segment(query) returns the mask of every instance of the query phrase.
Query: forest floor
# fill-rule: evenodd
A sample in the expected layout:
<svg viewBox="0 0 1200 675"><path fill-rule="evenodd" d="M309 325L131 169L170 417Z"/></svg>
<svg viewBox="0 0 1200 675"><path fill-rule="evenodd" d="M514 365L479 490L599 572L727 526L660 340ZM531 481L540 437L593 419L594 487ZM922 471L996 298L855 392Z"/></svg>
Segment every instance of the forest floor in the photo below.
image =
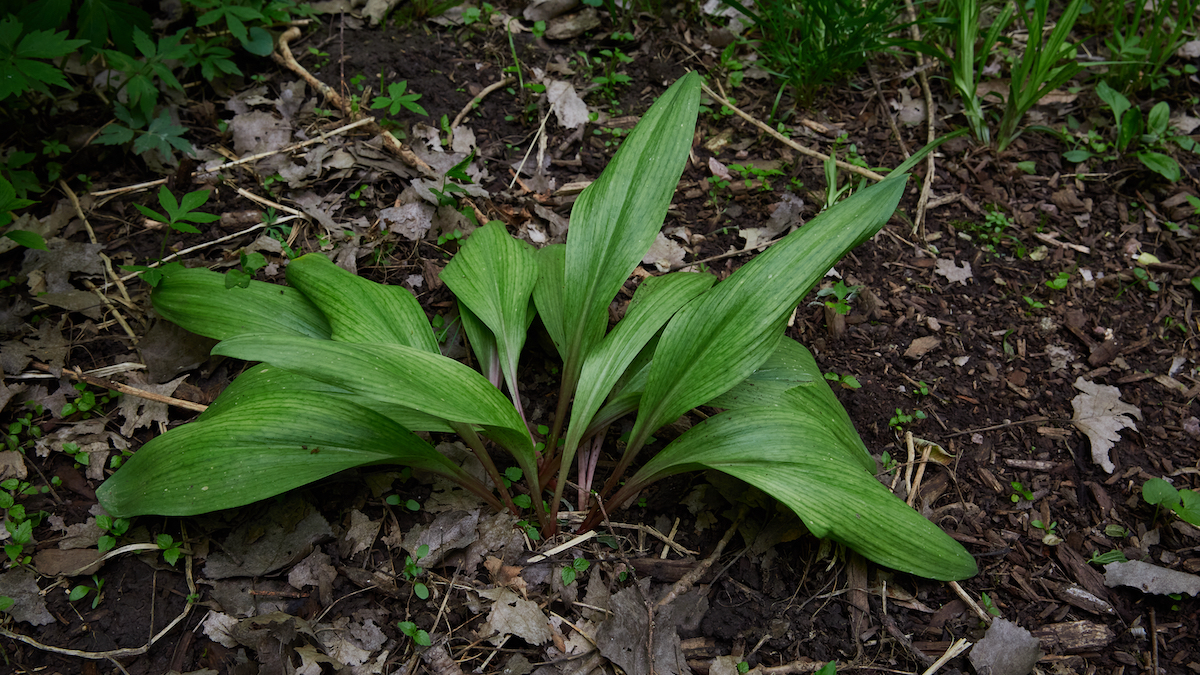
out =
<svg viewBox="0 0 1200 675"><path fill-rule="evenodd" d="M1057 138L1028 131L1002 154L961 136L938 148L925 222L915 225L926 163L918 164L898 211L881 233L852 252L823 286L858 289L841 315L813 296L798 308L787 334L810 347L880 466L881 479L976 555L980 574L952 586L881 569L806 535L795 516L768 508L751 509L727 548L691 592L647 626L646 604L713 552L736 511L720 481L700 473L662 482L613 518L603 535L537 563L528 558L558 542L530 542L510 521L416 476L367 470L345 473L267 502L197 518L137 518L118 544L149 542L165 532L184 545L174 566L153 551L120 554L81 576L62 577L95 560L97 488L116 456L196 414L124 397L85 413L57 414L79 393L68 378L34 379L33 362L86 371L116 365L98 376L205 405L244 367L206 356L209 345L154 317L145 283L109 284L101 252L117 266L157 260L163 235L131 206L158 206L153 189L119 189L156 178L136 157L96 151L92 192L79 195L87 227L65 196L43 220L57 222L49 256L21 249L4 254L6 417L12 422L42 403L41 436L0 466L36 487L61 478L54 491L20 497L28 513L44 511L30 565L0 575L0 593L18 599L4 627L2 672L451 673L530 673L648 672L651 652L658 672L732 673L741 661L762 672L809 672L831 660L843 671L922 673L960 638L977 643L997 615L1039 638L1043 673L1200 672L1200 601L1183 591L1109 587L1093 555L1113 552L1181 573L1200 573L1200 530L1143 501L1141 486L1151 477L1200 488L1200 321L1192 279L1199 275L1196 156L1180 153L1183 180L1170 184L1131 157L1084 168L1065 161ZM290 44L304 66L345 97L404 80L429 117L403 112L392 117L418 158L441 172L474 151L471 206L536 245L561 240L578 183L597 178L624 133L667 85L691 69L722 83L719 29L643 16L627 41L596 31L557 41L499 29L421 23L405 29L373 27L334 15ZM269 263L256 278L282 282L281 244L257 228L267 199L303 216L274 227L297 253L321 250L365 277L409 287L434 321L452 325L456 303L437 277L470 225L444 212L401 232L381 209L422 203L412 185L420 170L381 150L373 135L352 129L197 184L186 174L169 179L177 194L205 187L221 220L169 242L187 265L227 270L255 250ZM827 201L823 166L706 99L692 154L664 226L666 242L644 273L691 266L724 277L752 258L757 247L812 218ZM910 62L876 62L877 87L866 72L794 109L784 122L795 143L874 167L896 167L927 138L922 95ZM253 85L180 107L201 161L279 150L346 125L298 74L263 59ZM489 92L448 139L443 131L482 89L504 78L516 55L527 77L572 84L594 119L568 129L579 108L552 109L545 96L511 85ZM578 54L617 48L630 56L628 84L605 90ZM1086 91L1035 108L1036 121L1054 127L1099 113ZM732 93L740 110L768 120L777 89L752 71ZM404 565L422 531L453 542L419 565L430 599L417 598ZM964 124L942 78L932 79L938 134ZM1172 108L1192 115L1200 85L1193 76L1171 82ZM548 424L555 391L528 391L531 422ZM1113 447L1100 451L1072 420L1108 425ZM429 632L435 647L419 649L396 622ZM71 603L67 589L101 580L100 592ZM532 343L522 365L539 366L553 357ZM979 670L962 654L941 666L943 672ZM200 600L172 630L140 649L181 614L193 593ZM576 557L590 563L565 585L562 572ZM923 451L937 445L934 460L915 472ZM865 180L841 170L839 185Z"/></svg>

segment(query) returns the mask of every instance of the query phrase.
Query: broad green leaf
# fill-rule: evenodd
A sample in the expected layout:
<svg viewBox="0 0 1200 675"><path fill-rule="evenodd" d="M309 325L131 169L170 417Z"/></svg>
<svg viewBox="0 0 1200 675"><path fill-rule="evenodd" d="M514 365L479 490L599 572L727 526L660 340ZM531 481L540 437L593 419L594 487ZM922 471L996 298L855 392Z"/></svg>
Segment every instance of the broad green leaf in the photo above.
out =
<svg viewBox="0 0 1200 675"><path fill-rule="evenodd" d="M198 419L202 421L221 414L225 411L263 396L271 396L275 392L293 391L312 392L353 403L381 414L407 429L414 431L432 431L450 433L454 431L450 424L443 419L403 406L382 402L375 398L312 379L296 373L260 363L251 366L226 387L219 396Z"/></svg>
<svg viewBox="0 0 1200 675"><path fill-rule="evenodd" d="M524 464L533 458L533 447L528 431L511 403L481 375L466 365L440 355L402 345L348 343L276 333L233 337L218 344L212 353L248 360L264 362L390 404L408 407L452 422L479 425L495 440L510 451Z"/></svg>
<svg viewBox="0 0 1200 675"><path fill-rule="evenodd" d="M563 293L565 258L565 244L552 244L537 250L536 256L539 266L539 280L533 291L533 298L542 322L562 359L566 360L566 341L563 323Z"/></svg>
<svg viewBox="0 0 1200 675"><path fill-rule="evenodd" d="M1171 182L1178 182L1181 176L1179 164L1173 158L1161 153L1150 151L1146 151L1136 153L1143 165L1159 174Z"/></svg>
<svg viewBox="0 0 1200 675"><path fill-rule="evenodd" d="M532 246L511 237L499 221L491 221L471 234L460 250L440 274L440 278L455 295L495 336L501 369L515 404L519 405L517 366L527 333L530 297L540 274Z"/></svg>
<svg viewBox="0 0 1200 675"><path fill-rule="evenodd" d="M1182 489L1178 491L1179 503L1172 508L1180 518L1193 525L1200 527L1200 494L1188 489Z"/></svg>
<svg viewBox="0 0 1200 675"><path fill-rule="evenodd" d="M1130 108L1130 103L1125 96L1111 87L1105 81L1100 81L1096 86L1096 93L1099 98L1111 108L1114 118L1115 124L1119 127L1125 111Z"/></svg>
<svg viewBox="0 0 1200 675"><path fill-rule="evenodd" d="M403 287L382 285L357 276L337 266L320 253L311 253L292 260L286 271L288 282L323 312L331 325L333 340L357 343L391 343L404 345L436 354L440 353L428 320L415 297Z"/></svg>
<svg viewBox="0 0 1200 675"><path fill-rule="evenodd" d="M677 273L646 279L637 289L622 320L585 359L571 413L571 422L566 438L563 466L568 465L587 427L618 381L643 348L680 308L710 288L715 280L712 275Z"/></svg>
<svg viewBox="0 0 1200 675"><path fill-rule="evenodd" d="M811 418L823 420L830 433L838 438L841 447L848 449L864 470L873 473L876 469L876 462L855 430L847 412L827 385L818 365L809 350L795 340L785 337L776 351L749 377L706 405L734 410L749 408L788 406Z"/></svg>
<svg viewBox="0 0 1200 675"><path fill-rule="evenodd" d="M1163 505L1168 507L1172 507L1180 502L1178 490L1164 479L1158 478L1150 478L1142 486L1143 499L1149 504L1154 505Z"/></svg>
<svg viewBox="0 0 1200 675"><path fill-rule="evenodd" d="M125 517L144 514L191 515L244 505L304 485L346 469L376 463L397 463L435 472L467 485L479 484L424 441L385 417L347 401L329 398L318 392L283 391L246 400L216 416L178 427L148 442L96 491L99 501L111 515Z"/></svg>
<svg viewBox="0 0 1200 675"><path fill-rule="evenodd" d="M1080 163L1088 160L1092 155L1089 151L1081 149L1075 149L1063 153L1063 157L1068 161L1075 163Z"/></svg>
<svg viewBox="0 0 1200 675"><path fill-rule="evenodd" d="M849 251L876 233L893 214L908 178L902 174L863 189L817 216L802 228L790 234L676 314L665 329L654 356L644 397L626 455L616 473L622 472L647 437L657 429L692 408L716 397L750 375L777 349L788 316L816 282Z"/></svg>
<svg viewBox="0 0 1200 675"><path fill-rule="evenodd" d="M1156 136L1161 138L1166 131L1169 123L1170 109L1169 104L1165 101L1161 101L1153 106L1147 117L1148 131Z"/></svg>
<svg viewBox="0 0 1200 675"><path fill-rule="evenodd" d="M39 233L23 230L7 230L2 235L14 241L19 245L31 249L48 250L44 239Z"/></svg>
<svg viewBox="0 0 1200 675"><path fill-rule="evenodd" d="M459 316L471 347L479 363L481 371L494 386L499 387L502 380L499 354L495 335L460 299L459 306Z"/></svg>
<svg viewBox="0 0 1200 675"><path fill-rule="evenodd" d="M242 46L250 53L260 56L267 56L272 52L274 44L271 35L267 31L260 27L255 26L250 28L248 32L248 36L240 39Z"/></svg>
<svg viewBox="0 0 1200 675"><path fill-rule="evenodd" d="M563 301L563 324L567 350L563 379L574 384L586 353L598 342L607 326L609 304L650 247L659 232L690 151L698 109L700 76L691 72L674 83L645 114L597 180L581 193L572 210L565 257Z"/></svg>
<svg viewBox="0 0 1200 675"><path fill-rule="evenodd" d="M156 311L164 318L194 333L219 340L247 333L286 333L326 339L331 338L331 329L324 315L296 289L252 280L247 288L225 289L224 275L205 269L181 269L164 275L151 297Z"/></svg>
<svg viewBox="0 0 1200 675"><path fill-rule="evenodd" d="M754 408L723 412L696 425L649 461L614 499L616 504L650 482L677 473L708 468L730 474L768 493L797 513L814 535L839 541L877 563L929 578L944 580L966 579L978 572L973 558L956 541L893 495L854 459L855 449L844 446L841 438L833 432L830 421L801 413L787 404L773 408ZM820 383L791 390L803 398L825 384Z"/></svg>

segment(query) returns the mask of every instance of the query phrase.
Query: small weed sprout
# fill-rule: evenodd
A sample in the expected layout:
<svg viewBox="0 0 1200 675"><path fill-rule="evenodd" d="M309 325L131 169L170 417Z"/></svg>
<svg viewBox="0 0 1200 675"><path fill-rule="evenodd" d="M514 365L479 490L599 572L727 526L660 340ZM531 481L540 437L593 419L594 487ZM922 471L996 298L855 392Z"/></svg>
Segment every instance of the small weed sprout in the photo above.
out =
<svg viewBox="0 0 1200 675"><path fill-rule="evenodd" d="M401 621L397 623L397 627L402 633L410 638L419 646L428 646L432 645L430 635L424 630L418 629L415 623L407 621Z"/></svg>
<svg viewBox="0 0 1200 675"><path fill-rule="evenodd" d="M423 600L428 599L430 592L427 586L422 582L415 580L419 577L424 574L425 570L417 565L418 561L428 555L429 549L428 545L422 544L415 552L416 556L415 560L412 556L406 556L404 567L402 571L402 575L405 580L413 582L413 590L417 597Z"/></svg>
<svg viewBox="0 0 1200 675"><path fill-rule="evenodd" d="M112 550L115 546L118 538L124 535L130 526L130 520L123 518L114 518L106 514L103 514L96 517L96 524L98 528L105 532L97 541L97 548L102 553Z"/></svg>
<svg viewBox="0 0 1200 675"><path fill-rule="evenodd" d="M387 94L375 97L371 105L371 109L386 109L389 115L395 116L403 109L422 116L428 116L427 111L416 102L423 96L417 93L407 92L407 81L402 81L397 83L392 83L387 86Z"/></svg>
<svg viewBox="0 0 1200 675"><path fill-rule="evenodd" d="M817 298L823 298L834 297L824 301L824 305L838 314L847 315L850 311L850 303L856 298L863 288L861 285L853 286L846 286L843 280L838 280L837 282L818 291Z"/></svg>
<svg viewBox="0 0 1200 675"><path fill-rule="evenodd" d="M181 551L182 541L175 541L170 534L163 533L156 536L156 544L163 553L163 558L169 565L174 566L181 555Z"/></svg>
<svg viewBox="0 0 1200 675"><path fill-rule="evenodd" d="M1194 526L1200 526L1200 494L1188 489L1177 489L1163 478L1151 478L1142 485L1142 493L1145 503L1156 506L1155 515L1156 521L1163 507L1175 512L1178 517Z"/></svg>
<svg viewBox="0 0 1200 675"><path fill-rule="evenodd" d="M926 414L920 410L915 410L911 415L907 413L901 408L896 408L896 413L888 422L889 426L896 429L912 424L915 420L922 420L926 418Z"/></svg>
<svg viewBox="0 0 1200 675"><path fill-rule="evenodd" d="M829 381L839 383L843 388L850 389L859 389L863 385L852 375L842 375L835 372L831 372L827 373L824 373L824 378Z"/></svg>
<svg viewBox="0 0 1200 675"><path fill-rule="evenodd" d="M1122 551L1116 549L1100 555L1099 550L1093 550L1088 562L1092 564L1103 566L1115 562L1128 562L1127 558Z"/></svg>
<svg viewBox="0 0 1200 675"><path fill-rule="evenodd" d="M1071 272L1067 271L1064 271L1057 274L1054 279L1048 280L1045 283L1046 286L1055 290L1061 290L1065 288L1070 280Z"/></svg>
<svg viewBox="0 0 1200 675"><path fill-rule="evenodd" d="M995 606L994 602L987 592L981 592L980 597L980 604L988 614L994 617L998 617L1001 615L999 609Z"/></svg>
<svg viewBox="0 0 1200 675"><path fill-rule="evenodd" d="M575 582L578 574L586 571L590 566L589 560L583 558L575 558L572 563L563 567L561 571L561 578L564 586L568 586Z"/></svg>
<svg viewBox="0 0 1200 675"><path fill-rule="evenodd" d="M1022 483L1018 481L1011 481L1010 486L1014 493L1011 495L1010 500L1014 504L1019 502L1022 498L1028 501L1033 501L1033 493L1024 487Z"/></svg>
<svg viewBox="0 0 1200 675"><path fill-rule="evenodd" d="M92 575L92 580L94 585L90 586L81 584L76 586L70 590L68 597L72 603L85 598L89 593L94 595L91 606L93 610L97 608L103 597L102 590L105 580L97 575Z"/></svg>

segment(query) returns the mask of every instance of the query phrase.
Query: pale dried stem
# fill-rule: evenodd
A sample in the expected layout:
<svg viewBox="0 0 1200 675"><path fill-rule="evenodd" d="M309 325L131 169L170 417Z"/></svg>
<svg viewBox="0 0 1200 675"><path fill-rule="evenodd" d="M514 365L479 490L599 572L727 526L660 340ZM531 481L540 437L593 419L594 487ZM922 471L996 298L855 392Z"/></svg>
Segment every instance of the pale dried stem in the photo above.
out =
<svg viewBox="0 0 1200 675"><path fill-rule="evenodd" d="M935 176L935 153L931 152L926 155L926 173L924 178L915 216L913 234L919 233L919 238L921 242L926 242L925 218ZM936 137L934 126L934 112L932 94L928 79L928 75L924 67L924 56L918 52L918 77L922 87L926 110L927 136L927 143L933 143ZM905 0L905 4L910 20L910 32L915 42L921 42L921 33L916 21L917 17L913 0Z"/></svg>
<svg viewBox="0 0 1200 675"><path fill-rule="evenodd" d="M124 394L197 412L204 412L208 406L194 402L162 395L140 389L124 384L86 374L78 370L71 370L63 369L62 374L76 381L82 381L95 386L117 391ZM56 370L46 364L34 362L30 367L43 372L54 374Z"/></svg>
<svg viewBox="0 0 1200 675"><path fill-rule="evenodd" d="M513 77L509 76L486 87L469 102L463 108L450 125L451 129L457 128L463 120L486 96L503 87L512 84L515 80Z"/></svg>
<svg viewBox="0 0 1200 675"><path fill-rule="evenodd" d="M352 117L352 111L347 101L333 89L319 80L296 61L289 47L289 42L301 35L300 29L293 27L284 33L280 38L276 52L272 53L272 58L298 75L317 91L321 93L325 99L334 105L348 118ZM381 128L372 118L364 124L371 132L379 134L383 141L384 147L410 166L417 169L427 177L438 177L437 171L414 154L412 150L406 147L390 132Z"/></svg>
<svg viewBox="0 0 1200 675"><path fill-rule="evenodd" d="M747 506L743 505L733 523L708 557L673 585L671 591L659 601L654 608L655 612L690 590L703 576L707 571L722 555L725 548L732 539L748 511Z"/></svg>
<svg viewBox="0 0 1200 675"><path fill-rule="evenodd" d="M829 156L801 145L783 135L774 129L736 107L725 98L710 88L705 84L701 84L702 90L716 102L730 109L736 114L757 127L762 131L801 154L817 159L823 162L828 160ZM838 168L875 181L882 181L886 177L871 170L834 159Z"/></svg>

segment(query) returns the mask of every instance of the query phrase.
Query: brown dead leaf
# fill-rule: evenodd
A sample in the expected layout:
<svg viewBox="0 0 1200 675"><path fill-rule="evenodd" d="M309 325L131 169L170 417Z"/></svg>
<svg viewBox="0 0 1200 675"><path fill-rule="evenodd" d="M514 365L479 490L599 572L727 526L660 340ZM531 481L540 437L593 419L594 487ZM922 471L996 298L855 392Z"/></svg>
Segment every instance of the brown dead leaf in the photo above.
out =
<svg viewBox="0 0 1200 675"><path fill-rule="evenodd" d="M1073 385L1082 392L1071 400L1075 412L1072 422L1090 438L1093 460L1111 475L1115 468L1109 457L1108 452L1120 438L1120 430L1126 428L1138 430L1129 415L1141 420L1143 415L1138 407L1120 401L1120 389L1114 386L1102 385L1087 381L1080 376Z"/></svg>

